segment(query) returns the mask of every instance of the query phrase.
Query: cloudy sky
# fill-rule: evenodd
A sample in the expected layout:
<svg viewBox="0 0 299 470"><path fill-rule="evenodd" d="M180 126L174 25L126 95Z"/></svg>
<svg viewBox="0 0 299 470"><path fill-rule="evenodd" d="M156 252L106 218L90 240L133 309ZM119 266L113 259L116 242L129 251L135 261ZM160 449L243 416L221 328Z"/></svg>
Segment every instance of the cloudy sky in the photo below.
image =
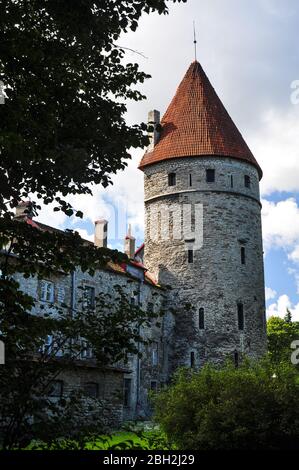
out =
<svg viewBox="0 0 299 470"><path fill-rule="evenodd" d="M263 204L263 227L268 315L284 316L287 306L293 313L293 318L299 320L299 110L299 43L298 38L299 0L188 0L186 4L169 4L169 15L160 17L156 14L142 17L137 32L125 35L119 40L118 44L138 51L144 56L128 51L127 60L140 63L141 69L153 76L140 89L147 96L147 100L139 103L128 103L127 119L130 124L147 120L147 114L150 109L158 109L163 114L186 70L194 58L193 39L193 20L196 24L198 44L197 56L213 85L264 171L264 176L261 185ZM143 175L136 167L144 151L140 150L132 152L132 160L126 170L113 178L114 185L104 191L101 187L94 187L94 196L80 196L71 200L75 208L84 212L84 221L68 220L64 215L51 212L49 207L44 208L39 217L41 221L59 227L70 227L76 229L85 238L93 239L93 221L100 217L106 217L109 221L110 245L121 249L126 223L130 222L139 242L143 240ZM115 222L115 214L126 214L126 220Z"/></svg>

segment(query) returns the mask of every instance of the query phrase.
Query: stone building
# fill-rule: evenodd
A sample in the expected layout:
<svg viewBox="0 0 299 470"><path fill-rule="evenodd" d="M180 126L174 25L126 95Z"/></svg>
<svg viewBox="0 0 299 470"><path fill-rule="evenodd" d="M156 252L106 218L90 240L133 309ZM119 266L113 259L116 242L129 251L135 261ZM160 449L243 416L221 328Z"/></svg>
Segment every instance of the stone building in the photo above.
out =
<svg viewBox="0 0 299 470"><path fill-rule="evenodd" d="M125 240L125 250L130 260L126 265L109 265L92 277L79 270L71 276L54 273L52 279L19 279L23 289L44 304L64 302L75 309L78 298L78 288L83 286L89 293L91 302L99 292L105 292L116 284L121 284L130 298L146 310L150 307L165 312L160 327L153 326L141 332L151 340L151 344L142 348L143 358L131 357L127 366L113 365L105 370L99 370L88 352L57 384L58 394L72 387L85 388L91 395L100 397L112 402L116 422L151 414L147 397L149 390L155 390L169 381L173 372L180 366L199 368L208 360L219 364L229 357L238 364L244 354L256 358L265 353L266 337L261 210L259 187L262 171L243 138L228 114L199 63L195 61L191 64L161 122L158 111L149 112L149 118L154 130L150 133L151 143L140 164L140 168L144 173L145 203L145 243L136 250L134 238L129 230ZM106 246L109 235L105 219L95 222L95 245ZM22 205L17 211L17 217L44 230L52 230L22 213Z"/></svg>
<svg viewBox="0 0 299 470"><path fill-rule="evenodd" d="M190 66L160 124L158 111L152 111L148 117L154 128L151 137L151 144L141 161L140 168L144 173L145 203L145 244L144 263L162 285L171 285L175 311L169 329L169 373L181 365L200 367L207 361L221 362L227 357L233 358L237 364L242 354L257 358L265 352L266 337L263 257L259 187L262 171L243 138L224 107L199 63L195 61Z"/></svg>

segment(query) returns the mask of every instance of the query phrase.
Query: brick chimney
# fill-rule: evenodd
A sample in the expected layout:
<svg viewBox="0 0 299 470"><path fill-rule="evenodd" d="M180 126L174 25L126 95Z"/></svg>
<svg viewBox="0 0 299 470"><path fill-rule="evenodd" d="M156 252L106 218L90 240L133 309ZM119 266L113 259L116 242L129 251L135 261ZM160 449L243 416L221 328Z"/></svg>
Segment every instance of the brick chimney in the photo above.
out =
<svg viewBox="0 0 299 470"><path fill-rule="evenodd" d="M135 251L135 238L132 236L131 231L131 225L129 224L128 230L127 234L125 238L124 249L125 253L129 258L130 259L134 259Z"/></svg>
<svg viewBox="0 0 299 470"><path fill-rule="evenodd" d="M153 132L148 132L148 136L150 139L150 144L147 150L149 151L153 150L154 147L158 141L160 134L159 130L157 132L157 127L160 123L160 112L156 110L153 110L148 113L148 126L150 126L154 128Z"/></svg>
<svg viewBox="0 0 299 470"><path fill-rule="evenodd" d="M96 221L95 222L94 243L96 247L107 247L107 239L108 225L108 221L104 219L101 219Z"/></svg>
<svg viewBox="0 0 299 470"><path fill-rule="evenodd" d="M16 207L16 211L15 218L23 218L28 217L26 218L31 219L33 218L32 203L31 201L20 201Z"/></svg>

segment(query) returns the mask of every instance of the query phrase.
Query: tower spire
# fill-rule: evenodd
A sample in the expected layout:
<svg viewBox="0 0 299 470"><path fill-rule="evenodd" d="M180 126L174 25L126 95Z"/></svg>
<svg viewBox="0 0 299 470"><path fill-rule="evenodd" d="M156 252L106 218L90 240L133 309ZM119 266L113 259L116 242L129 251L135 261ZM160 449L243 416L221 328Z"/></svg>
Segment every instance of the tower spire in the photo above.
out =
<svg viewBox="0 0 299 470"><path fill-rule="evenodd" d="M196 36L195 21L193 21L193 33L194 39L193 41L194 45L195 61L197 61L197 43Z"/></svg>

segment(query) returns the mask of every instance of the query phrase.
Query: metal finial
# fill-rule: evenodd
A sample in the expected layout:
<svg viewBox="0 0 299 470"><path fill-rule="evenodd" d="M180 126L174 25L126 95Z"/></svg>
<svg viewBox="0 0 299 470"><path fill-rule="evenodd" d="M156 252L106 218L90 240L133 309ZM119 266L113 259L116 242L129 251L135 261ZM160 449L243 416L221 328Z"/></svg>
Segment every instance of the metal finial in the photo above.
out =
<svg viewBox="0 0 299 470"><path fill-rule="evenodd" d="M197 59L197 43L196 36L195 21L193 21L193 25L194 41L193 40L194 44L195 58L195 62Z"/></svg>

